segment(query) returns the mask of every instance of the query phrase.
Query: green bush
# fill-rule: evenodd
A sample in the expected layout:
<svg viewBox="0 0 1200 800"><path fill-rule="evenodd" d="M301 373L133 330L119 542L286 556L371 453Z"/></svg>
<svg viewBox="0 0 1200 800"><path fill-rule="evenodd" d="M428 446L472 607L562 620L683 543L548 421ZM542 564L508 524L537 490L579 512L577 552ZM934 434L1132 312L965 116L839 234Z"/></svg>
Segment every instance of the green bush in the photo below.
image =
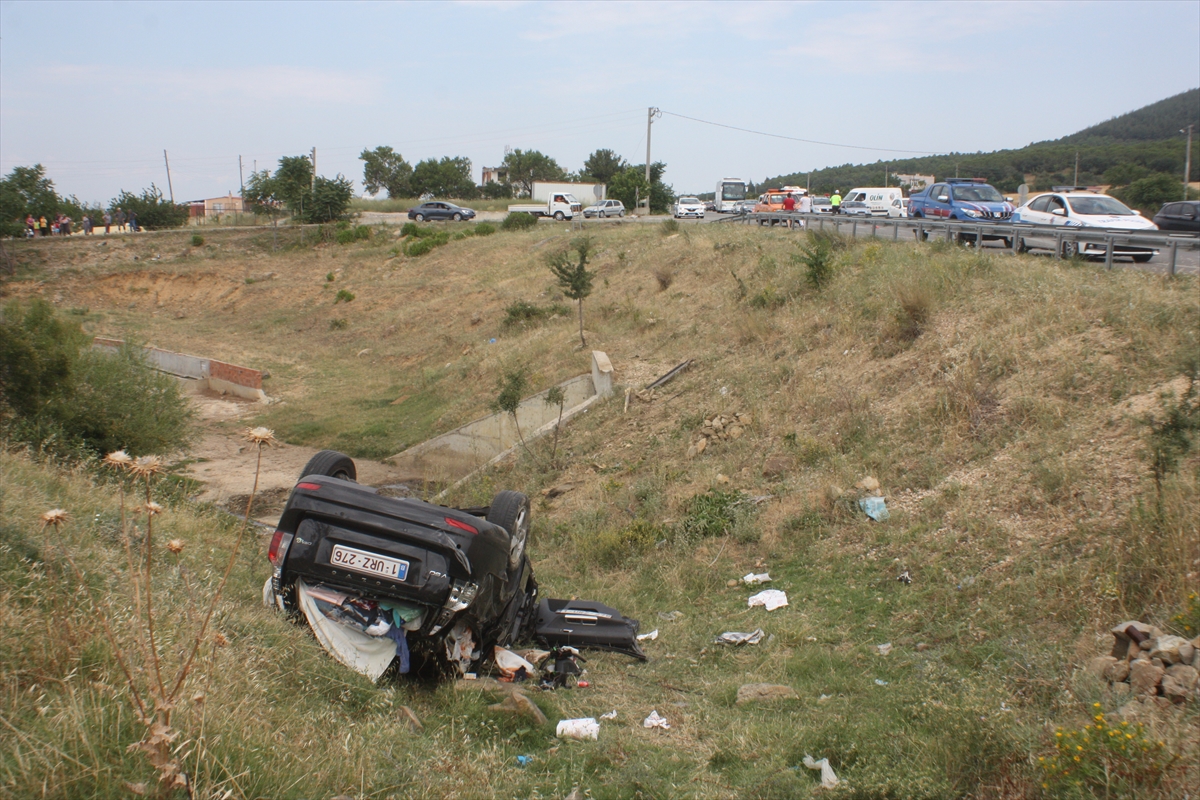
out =
<svg viewBox="0 0 1200 800"><path fill-rule="evenodd" d="M402 227L400 233L401 237L419 237L421 234L422 228L415 223L416 222L408 221Z"/></svg>
<svg viewBox="0 0 1200 800"><path fill-rule="evenodd" d="M614 530L604 530L596 534L588 533L578 541L579 548L588 559L608 568L620 566L654 548L657 543L670 539L670 533L664 526L644 520L636 520L627 526Z"/></svg>
<svg viewBox="0 0 1200 800"><path fill-rule="evenodd" d="M340 302L351 302L355 299L355 295L351 292L345 289L339 289L335 298L335 305Z"/></svg>
<svg viewBox="0 0 1200 800"><path fill-rule="evenodd" d="M677 220L673 218L666 220L660 224L659 230L662 235L667 235L678 232L679 228L679 224Z"/></svg>
<svg viewBox="0 0 1200 800"><path fill-rule="evenodd" d="M496 231L496 227L490 223L486 222L479 222L474 229L474 233L478 236L486 236L494 234Z"/></svg>
<svg viewBox="0 0 1200 800"><path fill-rule="evenodd" d="M500 229L505 231L522 230L532 228L537 224L538 218L532 214L521 212L514 212L507 215L500 225Z"/></svg>
<svg viewBox="0 0 1200 800"><path fill-rule="evenodd" d="M406 255L413 257L418 257L427 253L436 248L449 242L451 237L448 231L442 230L423 229L416 237L409 237L414 239L406 243L403 250Z"/></svg>
<svg viewBox="0 0 1200 800"><path fill-rule="evenodd" d="M191 245L194 247L201 247L204 243L204 238L199 234L194 234L191 238Z"/></svg>
<svg viewBox="0 0 1200 800"><path fill-rule="evenodd" d="M752 514L754 507L745 493L740 491L723 491L711 489L706 493L692 497L684 505L684 516L679 524L679 532L684 538L693 539L724 535L733 531L738 524Z"/></svg>
<svg viewBox="0 0 1200 800"><path fill-rule="evenodd" d="M110 211L120 208L127 214L136 213L139 228L147 230L155 230L182 226L188 221L189 209L186 205L176 204L164 199L161 191L153 183L149 188L144 190L141 195L136 195L124 190L110 204Z"/></svg>
<svg viewBox="0 0 1200 800"><path fill-rule="evenodd" d="M530 322L541 321L556 315L569 317L572 313L570 308L561 304L552 304L548 306L540 306L523 301L516 301L505 309L505 317L501 324L505 329Z"/></svg>
<svg viewBox="0 0 1200 800"><path fill-rule="evenodd" d="M329 321L329 330L345 330L348 326L348 321L344 318L336 318Z"/></svg>
<svg viewBox="0 0 1200 800"><path fill-rule="evenodd" d="M353 243L356 239L354 230L348 229L337 231L336 239L338 243L343 245Z"/></svg>
<svg viewBox="0 0 1200 800"><path fill-rule="evenodd" d="M0 316L0 425L10 438L56 456L85 457L122 449L133 455L160 454L177 451L191 441L193 413L176 380L146 365L141 349L124 344L115 355L89 348L90 341L77 323L61 319L48 304L37 298L27 308L12 302Z"/></svg>

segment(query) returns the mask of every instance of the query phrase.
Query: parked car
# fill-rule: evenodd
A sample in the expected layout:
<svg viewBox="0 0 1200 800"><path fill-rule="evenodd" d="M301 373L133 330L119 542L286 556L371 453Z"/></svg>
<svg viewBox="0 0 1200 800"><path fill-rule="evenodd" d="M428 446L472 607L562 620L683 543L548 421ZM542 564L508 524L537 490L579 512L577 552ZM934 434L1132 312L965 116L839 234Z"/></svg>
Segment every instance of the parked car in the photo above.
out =
<svg viewBox="0 0 1200 800"><path fill-rule="evenodd" d="M832 214L832 204L829 197L812 197L812 209L814 213Z"/></svg>
<svg viewBox="0 0 1200 800"><path fill-rule="evenodd" d="M455 204L444 201L431 201L409 209L407 215L410 220L420 221L431 220L448 220L457 221L473 219L477 213L472 209L458 206Z"/></svg>
<svg viewBox="0 0 1200 800"><path fill-rule="evenodd" d="M1013 222L1068 228L1093 227L1131 231L1157 231L1157 226L1115 198L1086 190L1071 190L1048 193L1032 198L1016 209L1012 216ZM1057 232L1050 227L1023 232L1017 243L1017 251L1024 252L1033 249L1056 249ZM1077 255L1094 258L1105 256L1105 245L1101 243L1081 243L1064 239L1061 243L1061 255L1067 258ZM1131 257L1135 262L1144 263L1150 260L1156 252L1153 248L1116 244L1113 249L1114 255Z"/></svg>
<svg viewBox="0 0 1200 800"><path fill-rule="evenodd" d="M623 217L625 213L625 208L623 204L620 200L607 199L601 201L594 205L586 207L583 211L584 218L590 218L594 216L607 218L612 216Z"/></svg>
<svg viewBox="0 0 1200 800"><path fill-rule="evenodd" d="M733 208L733 213L740 214L744 214L753 213L758 200L750 199L735 201Z"/></svg>
<svg viewBox="0 0 1200 800"><path fill-rule="evenodd" d="M1200 233L1200 201L1183 201L1174 203L1166 203L1154 217L1153 221L1160 230Z"/></svg>
<svg viewBox="0 0 1200 800"><path fill-rule="evenodd" d="M413 656L449 674L472 671L492 654L494 645L505 646L522 642L615 650L645 660L636 638L638 623L605 606L587 601L538 600L538 589L526 551L530 529L531 506L527 495L512 491L499 491L489 507L454 509L411 498L385 497L370 487L357 484L354 460L336 451L321 451L308 462L290 495L267 551L274 572L263 595L283 611L303 612L314 629L325 623L310 616L315 612L373 637L387 636Z"/></svg>
<svg viewBox="0 0 1200 800"><path fill-rule="evenodd" d="M695 197L687 196L682 196L676 201L673 208L673 217L677 219L689 217L703 219L705 212L704 204Z"/></svg>
<svg viewBox="0 0 1200 800"><path fill-rule="evenodd" d="M862 201L850 201L841 203L841 213L845 215L870 217L872 214L871 206L866 202Z"/></svg>

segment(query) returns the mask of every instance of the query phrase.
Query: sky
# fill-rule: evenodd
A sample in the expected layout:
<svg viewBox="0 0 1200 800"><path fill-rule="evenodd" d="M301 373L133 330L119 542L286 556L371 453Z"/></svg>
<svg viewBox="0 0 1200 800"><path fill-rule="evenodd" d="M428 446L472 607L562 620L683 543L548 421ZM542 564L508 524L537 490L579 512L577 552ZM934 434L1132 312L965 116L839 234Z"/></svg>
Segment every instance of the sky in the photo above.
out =
<svg viewBox="0 0 1200 800"><path fill-rule="evenodd" d="M541 150L572 172L596 149L610 148L632 163L645 163L648 107L662 110L651 129L652 160L666 162L665 180L680 193L710 192L721 177L762 178L830 166L929 153L992 151L1061 136L1200 85L1200 2L766 2L627 2L619 0L588 2L67 2L0 0L0 172L41 162L60 193L96 203L155 184L169 194L163 150L169 155L171 187L178 202L239 192L239 172L275 167L281 156L316 152L319 175L345 174L362 191L361 151L388 144L413 164L430 157L467 156L475 173L502 162L506 147Z"/></svg>

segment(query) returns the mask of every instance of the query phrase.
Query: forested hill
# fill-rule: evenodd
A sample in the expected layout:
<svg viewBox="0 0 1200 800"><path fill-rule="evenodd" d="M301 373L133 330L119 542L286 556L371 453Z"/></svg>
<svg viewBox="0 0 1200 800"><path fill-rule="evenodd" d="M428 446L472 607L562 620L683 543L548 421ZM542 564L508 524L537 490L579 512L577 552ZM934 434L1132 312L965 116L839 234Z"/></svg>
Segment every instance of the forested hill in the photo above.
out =
<svg viewBox="0 0 1200 800"><path fill-rule="evenodd" d="M813 192L845 191L855 186L879 186L887 175L889 185L896 185L895 174L931 174L937 177L983 177L1003 192L1015 192L1022 182L1037 190L1074 181L1077 153L1080 184L1134 188L1140 181L1146 184L1124 198L1142 208L1152 208L1170 195L1172 183L1179 188L1183 176L1186 136L1178 132L1189 124L1196 124L1196 133L1200 136L1200 89L1194 89L1109 120L1060 139L1034 143L1022 148L983 153L956 153L865 164L847 164L806 173L793 173L766 178L757 186L763 189L783 185L805 185L810 179ZM1200 173L1200 157L1193 158L1190 180L1195 181ZM1153 191L1143 191L1150 181L1155 187Z"/></svg>
<svg viewBox="0 0 1200 800"><path fill-rule="evenodd" d="M1176 138L1190 124L1196 125L1200 134L1200 89L1194 89L1165 99L1090 127L1058 140L1059 143L1080 144L1084 143L1150 141Z"/></svg>

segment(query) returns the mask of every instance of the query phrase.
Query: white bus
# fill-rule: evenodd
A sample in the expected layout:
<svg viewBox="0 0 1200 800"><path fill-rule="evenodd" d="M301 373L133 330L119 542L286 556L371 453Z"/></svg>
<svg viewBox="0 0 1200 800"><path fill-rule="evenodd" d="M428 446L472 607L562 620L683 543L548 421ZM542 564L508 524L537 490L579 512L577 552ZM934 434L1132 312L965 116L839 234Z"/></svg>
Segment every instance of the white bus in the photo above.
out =
<svg viewBox="0 0 1200 800"><path fill-rule="evenodd" d="M735 209L735 204L746 199L748 182L744 180L735 178L724 178L717 182L714 198L714 211L721 213L732 213Z"/></svg>

